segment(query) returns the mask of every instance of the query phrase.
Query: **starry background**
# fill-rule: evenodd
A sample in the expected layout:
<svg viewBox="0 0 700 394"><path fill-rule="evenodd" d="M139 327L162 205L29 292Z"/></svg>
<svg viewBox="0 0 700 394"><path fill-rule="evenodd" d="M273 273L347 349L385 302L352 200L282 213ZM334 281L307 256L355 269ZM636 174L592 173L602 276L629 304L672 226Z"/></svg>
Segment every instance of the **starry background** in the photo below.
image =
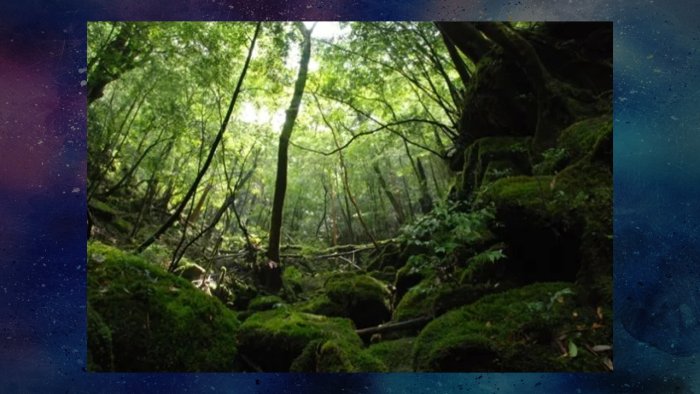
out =
<svg viewBox="0 0 700 394"><path fill-rule="evenodd" d="M689 0L604 1L540 0L525 1L481 0L307 0L303 1L173 0L166 2L151 0L14 0L0 3L0 393L60 392L79 393L186 392L201 393L351 393L565 392L582 393L700 392L700 267L696 264L700 251L700 199L700 114L697 110L700 97L700 24ZM86 372L85 302L86 46L86 20L242 20L445 20L609 20L614 22L614 96L615 372L606 374L358 374L324 375L294 374L99 374Z"/></svg>

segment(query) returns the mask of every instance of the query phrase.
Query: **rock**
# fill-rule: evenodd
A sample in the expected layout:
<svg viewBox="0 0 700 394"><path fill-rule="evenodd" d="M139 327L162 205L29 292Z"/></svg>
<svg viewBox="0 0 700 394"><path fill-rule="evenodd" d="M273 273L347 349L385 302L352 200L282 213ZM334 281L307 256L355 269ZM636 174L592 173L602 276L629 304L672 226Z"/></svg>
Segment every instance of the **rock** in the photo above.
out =
<svg viewBox="0 0 700 394"><path fill-rule="evenodd" d="M503 253L507 256L506 267L506 275L511 278L518 279L526 283L540 280L545 281L559 280L574 281L580 266L581 221L568 211L553 206L555 195L551 187L553 178L544 176L531 177L520 176L501 179L483 188L478 198L485 204L494 204L496 208L496 221L502 225L494 229L495 235L507 245Z"/></svg>
<svg viewBox="0 0 700 394"><path fill-rule="evenodd" d="M394 311L392 320L397 321L403 321L425 316L433 316L433 302L437 296L438 290L437 286L434 282L435 278L429 278L422 281L417 285L410 288L400 300Z"/></svg>
<svg viewBox="0 0 700 394"><path fill-rule="evenodd" d="M391 315L390 308L391 294L388 289L387 285L368 275L349 273L341 273L330 276L325 285L325 292L330 300L340 306L343 311L343 316L350 318L358 328L373 326L389 320Z"/></svg>
<svg viewBox="0 0 700 394"><path fill-rule="evenodd" d="M326 340L322 339L310 342L305 348L301 355L295 359L290 368L290 372L328 372L332 373L345 372L387 372L386 366L376 357L370 353L363 352L363 349L354 342L349 342L341 340Z"/></svg>
<svg viewBox="0 0 700 394"><path fill-rule="evenodd" d="M282 307L277 309L270 310L253 314L241 325L238 338L240 352L265 371L288 371L292 363L302 352L311 341L323 339L361 346L361 340L355 333L355 327L350 320L342 318L333 318L294 311L289 308Z"/></svg>
<svg viewBox="0 0 700 394"><path fill-rule="evenodd" d="M409 372L413 371L411 364L411 353L415 341L415 337L407 337L394 340L384 341L373 344L363 351L363 352L372 356L381 361L389 372Z"/></svg>
<svg viewBox="0 0 700 394"><path fill-rule="evenodd" d="M413 287L417 285L426 278L435 274L430 267L437 265L433 258L423 255L416 255L411 257L406 265L397 271L394 285L395 289L395 303L399 303L407 292Z"/></svg>
<svg viewBox="0 0 700 394"><path fill-rule="evenodd" d="M137 256L131 255L114 248L96 242L88 245L88 304L102 319L104 327L96 317L89 319L88 334L88 343L93 344L91 353L102 368L106 368L104 355L105 327L110 328L115 371L233 371L237 368L235 362L237 352L235 336L239 323L234 313L225 308L217 299L206 295L192 286L188 281L171 274Z"/></svg>
<svg viewBox="0 0 700 394"><path fill-rule="evenodd" d="M575 293L578 288L572 283L549 282L533 284L525 287L487 296L474 303L449 312L435 319L422 330L416 341L413 352L413 367L417 371L604 371L605 367L601 359L589 352L580 351L576 356L572 354L563 355L562 349L553 345L557 341L572 342L581 346L610 342L612 338L611 319L601 320L596 309L578 303Z"/></svg>

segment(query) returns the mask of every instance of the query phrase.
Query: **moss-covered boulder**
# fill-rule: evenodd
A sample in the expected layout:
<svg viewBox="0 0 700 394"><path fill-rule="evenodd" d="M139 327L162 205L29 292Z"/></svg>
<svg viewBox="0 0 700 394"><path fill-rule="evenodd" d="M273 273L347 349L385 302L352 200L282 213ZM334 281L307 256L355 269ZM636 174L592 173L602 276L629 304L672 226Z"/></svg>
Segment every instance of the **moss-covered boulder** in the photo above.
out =
<svg viewBox="0 0 700 394"><path fill-rule="evenodd" d="M225 308L217 299L206 295L192 286L188 281L170 274L138 257L99 243L90 243L88 247L88 303L104 324L94 315L88 322L88 343L93 345L91 352L94 356L101 354L107 327L111 335L115 371L232 371L236 369L235 360L237 352L235 336L239 323L234 313ZM100 367L106 368L103 361L98 361Z"/></svg>
<svg viewBox="0 0 700 394"><path fill-rule="evenodd" d="M429 277L434 276L435 273L432 267L437 266L437 258L424 255L413 255L408 261L405 266L404 266L396 272L396 277L394 282L395 294L395 303L399 303L410 289Z"/></svg>
<svg viewBox="0 0 700 394"><path fill-rule="evenodd" d="M394 311L393 316L393 320L398 321L404 321L417 318L431 316L438 316L452 309L475 302L486 295L502 291L507 288L499 284L495 285L489 284L468 284L436 283L436 278L430 278L423 281L419 284L411 288L401 300Z"/></svg>
<svg viewBox="0 0 700 394"><path fill-rule="evenodd" d="M372 356L381 361L389 372L409 372L413 371L411 363L412 350L415 341L415 337L407 337L398 339L379 342L371 345L366 349L363 352Z"/></svg>
<svg viewBox="0 0 700 394"><path fill-rule="evenodd" d="M568 167L554 178L553 185L557 195L554 205L560 212L568 210L578 222L580 227L578 256L580 268L576 278L578 283L590 290L590 294L594 300L611 305L612 299L612 171L605 161L607 157L596 158L596 149L591 154L573 165ZM607 146L609 137L599 139L598 146L601 150L609 149Z"/></svg>
<svg viewBox="0 0 700 394"><path fill-rule="evenodd" d="M329 299L340 306L344 312L343 316L350 318L358 328L373 326L389 320L391 315L390 308L390 302L391 294L386 284L368 275L351 273L341 273L331 276L325 283L325 293Z"/></svg>
<svg viewBox="0 0 700 394"><path fill-rule="evenodd" d="M494 229L494 233L505 243L506 269L508 276L525 282L558 280L573 281L577 275L580 265L581 220L571 209L557 205L556 198L559 191L553 189L553 177L545 176L520 176L501 179L483 188L478 197L483 204L493 204L496 209L496 221L502 225Z"/></svg>
<svg viewBox="0 0 700 394"><path fill-rule="evenodd" d="M302 312L333 317L342 317L346 315L346 312L343 306L333 301L324 293L320 293L308 300L297 303L294 306L295 309Z"/></svg>
<svg viewBox="0 0 700 394"><path fill-rule="evenodd" d="M298 357L311 341L322 339L327 340L335 340L342 343L361 346L361 340L355 333L355 327L350 320L342 318L332 318L295 311L284 307L253 314L241 325L238 335L239 348L241 353L264 371L288 371L294 359Z"/></svg>
<svg viewBox="0 0 700 394"><path fill-rule="evenodd" d="M301 355L295 359L290 368L290 372L329 372L333 373L342 372L387 372L387 367L376 357L370 353L364 352L362 348L353 341L351 342L335 339L329 340L321 339L310 342L305 348Z"/></svg>
<svg viewBox="0 0 700 394"><path fill-rule="evenodd" d="M87 366L89 371L110 371L114 370L114 357L112 349L112 338L111 331L97 312L88 304L87 311L88 328L87 333L88 346L87 357Z"/></svg>
<svg viewBox="0 0 700 394"><path fill-rule="evenodd" d="M421 332L416 341L413 351L413 368L418 371L604 371L603 359L587 351L583 347L612 343L611 319L600 311L577 302L575 284L551 282L536 284L485 297L474 303L446 313L428 324Z"/></svg>
<svg viewBox="0 0 700 394"><path fill-rule="evenodd" d="M434 278L429 278L410 288L400 300L393 313L393 321L403 321L421 317L433 315L433 305L438 293L438 287L434 282Z"/></svg>
<svg viewBox="0 0 700 394"><path fill-rule="evenodd" d="M611 115L607 114L602 116L585 119L577 122L564 129L559 136L557 146L566 151L571 163L580 159L592 152L597 142L602 138L612 134L612 119Z"/></svg>

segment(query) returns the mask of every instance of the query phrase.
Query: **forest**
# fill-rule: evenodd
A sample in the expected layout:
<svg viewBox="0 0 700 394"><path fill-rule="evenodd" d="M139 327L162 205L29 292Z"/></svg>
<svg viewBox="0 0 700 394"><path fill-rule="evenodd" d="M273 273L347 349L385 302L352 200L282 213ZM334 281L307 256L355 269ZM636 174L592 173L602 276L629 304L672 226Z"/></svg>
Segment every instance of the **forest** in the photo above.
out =
<svg viewBox="0 0 700 394"><path fill-rule="evenodd" d="M509 371L612 371L612 23L446 22L92 22L88 23L87 94L88 127L87 180L87 299L88 371L350 372Z"/></svg>

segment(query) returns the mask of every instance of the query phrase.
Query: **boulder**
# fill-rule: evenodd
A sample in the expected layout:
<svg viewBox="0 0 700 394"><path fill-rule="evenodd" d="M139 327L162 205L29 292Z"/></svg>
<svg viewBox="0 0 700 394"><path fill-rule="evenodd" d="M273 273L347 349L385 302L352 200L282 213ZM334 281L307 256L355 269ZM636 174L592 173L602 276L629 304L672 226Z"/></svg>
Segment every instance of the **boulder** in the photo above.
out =
<svg viewBox="0 0 700 394"><path fill-rule="evenodd" d="M89 352L96 363L103 370L110 368L105 351L107 344L107 328L111 336L114 371L236 371L236 333L239 323L234 313L230 311L217 299L206 295L192 286L188 281L166 272L161 268L138 257L96 242L88 245L88 301L92 317L88 319L88 336Z"/></svg>
<svg viewBox="0 0 700 394"><path fill-rule="evenodd" d="M238 335L239 348L241 353L264 371L288 371L293 362L304 350L309 343L315 340L335 340L341 343L351 344L360 347L362 343L360 338L355 333L355 328L351 320L340 318L334 318L295 311L289 308L284 307L252 314L241 326Z"/></svg>
<svg viewBox="0 0 700 394"><path fill-rule="evenodd" d="M487 296L472 304L451 311L435 319L422 330L417 339L413 351L413 368L418 371L605 371L603 358L584 349L585 347L612 343L612 330L609 308L604 311L579 303L576 294L578 288L572 283L551 282L535 284Z"/></svg>

